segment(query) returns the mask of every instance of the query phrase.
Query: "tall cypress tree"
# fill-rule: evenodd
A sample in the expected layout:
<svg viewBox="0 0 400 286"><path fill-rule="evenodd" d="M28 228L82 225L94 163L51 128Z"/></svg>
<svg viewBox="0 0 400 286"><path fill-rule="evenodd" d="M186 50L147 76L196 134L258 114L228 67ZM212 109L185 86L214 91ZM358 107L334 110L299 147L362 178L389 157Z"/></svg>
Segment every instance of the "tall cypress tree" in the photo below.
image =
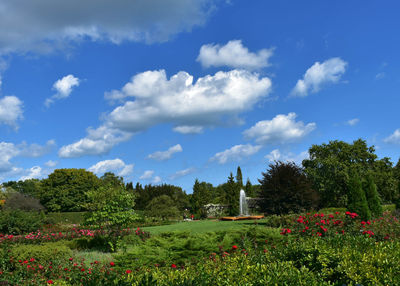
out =
<svg viewBox="0 0 400 286"><path fill-rule="evenodd" d="M243 187L243 183L242 172L240 166L238 166L236 176L236 181L240 187Z"/></svg>
<svg viewBox="0 0 400 286"><path fill-rule="evenodd" d="M247 178L247 181L245 187L246 196L251 197L255 196L254 195L253 188L251 182L249 178Z"/></svg>
<svg viewBox="0 0 400 286"><path fill-rule="evenodd" d="M361 219L365 220L369 220L371 217L371 213L369 209L365 193L362 187L361 181L357 173L355 171L351 172L347 187L348 187L348 199L347 208L349 211L357 213Z"/></svg>
<svg viewBox="0 0 400 286"><path fill-rule="evenodd" d="M235 182L232 172L231 172L227 182L224 186L225 190L226 203L229 205L228 214L232 216L240 215L239 214L239 201L240 189L239 185Z"/></svg>
<svg viewBox="0 0 400 286"><path fill-rule="evenodd" d="M381 200L378 193L376 185L373 180L372 176L368 175L366 180L364 182L364 189L369 209L370 209L372 217L376 217L381 216L383 211L382 208Z"/></svg>

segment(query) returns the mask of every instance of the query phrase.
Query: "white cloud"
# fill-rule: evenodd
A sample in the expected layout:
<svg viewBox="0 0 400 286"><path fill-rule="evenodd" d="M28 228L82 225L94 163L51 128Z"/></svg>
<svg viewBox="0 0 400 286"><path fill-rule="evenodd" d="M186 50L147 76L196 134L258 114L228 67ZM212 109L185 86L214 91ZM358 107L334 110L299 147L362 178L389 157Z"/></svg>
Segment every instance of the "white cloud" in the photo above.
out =
<svg viewBox="0 0 400 286"><path fill-rule="evenodd" d="M56 145L55 141L54 140L50 140L45 143L47 144L43 146L35 143L29 145L25 142L23 142L17 146L19 150L19 154L20 156L29 157L40 157L51 152Z"/></svg>
<svg viewBox="0 0 400 286"><path fill-rule="evenodd" d="M139 177L139 179L146 180L152 178L152 177L154 173L154 171L152 170L146 170L143 174L143 175Z"/></svg>
<svg viewBox="0 0 400 286"><path fill-rule="evenodd" d="M18 127L17 123L17 119L18 120L23 118L23 113L22 106L23 108L23 103L18 97L14 96L6 96L2 98L0 98L0 124L6 124L16 128Z"/></svg>
<svg viewBox="0 0 400 286"><path fill-rule="evenodd" d="M175 34L184 31L190 31L193 27L203 25L215 6L212 0L188 0L184 1L168 0L148 0L144 1L138 0L127 1L123 0L88 0L84 1L74 0L64 1L42 0L33 1L29 0L21 0L19 1L2 1L0 7L0 54L15 52L24 53L28 52L45 53L64 48L74 42L79 42L87 39L97 41L107 41L118 44L123 41L129 41L160 42L165 41Z"/></svg>
<svg viewBox="0 0 400 286"><path fill-rule="evenodd" d="M357 118L353 118L355 119L351 119L346 122L346 124L352 126L356 125L359 121L359 119Z"/></svg>
<svg viewBox="0 0 400 286"><path fill-rule="evenodd" d="M103 174L107 172L120 172L116 174L120 176L125 176L130 174L133 170L133 164L127 164L122 160L118 158L117 159L101 161L92 166L88 168L88 171L90 171L96 174Z"/></svg>
<svg viewBox="0 0 400 286"><path fill-rule="evenodd" d="M255 125L248 129L243 132L244 136L248 139L253 139L259 144L265 144L284 143L296 141L302 138L312 131L316 128L316 123L310 123L306 125L301 121L296 122L295 119L298 116L294 113L289 113L288 115L280 114L276 116L271 120L258 121Z"/></svg>
<svg viewBox="0 0 400 286"><path fill-rule="evenodd" d="M123 98L134 97L135 101L129 101L113 110L108 116L108 120L111 125L122 130L134 132L143 130L157 124L164 123L172 123L178 127L177 131L183 131L182 126L197 127L197 131L201 127L221 124L223 119L237 120L238 113L251 109L253 105L270 92L272 82L267 78L261 78L256 74L241 70L234 70L227 72L217 72L214 76L208 75L199 79L193 84L193 77L185 72L180 72L168 79L164 70L158 71L147 71L134 76L131 81L124 86L121 91L116 91L112 94L119 94L119 99Z"/></svg>
<svg viewBox="0 0 400 286"><path fill-rule="evenodd" d="M393 134L392 134L386 138L384 140L385 143L398 144L400 144L400 129L396 129Z"/></svg>
<svg viewBox="0 0 400 286"><path fill-rule="evenodd" d="M279 150L280 149L275 149L265 156L265 158L269 160L269 162L279 161L288 162L294 162L297 164L301 164L303 160L309 158L309 154L308 151L304 151L297 155L290 152L286 154L282 154Z"/></svg>
<svg viewBox="0 0 400 286"><path fill-rule="evenodd" d="M160 176L155 176L152 182L152 183L157 184L161 182L162 180Z"/></svg>
<svg viewBox="0 0 400 286"><path fill-rule="evenodd" d="M1 142L0 143L0 173L12 171L13 166L10 161L11 159L19 154L19 150L18 149L13 143Z"/></svg>
<svg viewBox="0 0 400 286"><path fill-rule="evenodd" d="M192 168L188 168L183 170L178 171L170 176L171 181L176 179L187 175L195 172L196 170L195 168L191 167Z"/></svg>
<svg viewBox="0 0 400 286"><path fill-rule="evenodd" d="M161 161L167 160L171 158L173 154L180 152L184 151L183 150L180 144L178 144L169 148L168 150L164 151L157 151L149 155L148 154L148 158L156 160Z"/></svg>
<svg viewBox="0 0 400 286"><path fill-rule="evenodd" d="M134 96L134 101L128 101L117 107L110 113L104 117L105 123L96 130L89 129L87 136L74 143L62 147L59 152L60 157L78 157L86 155L94 155L107 153L114 145L127 140L136 132L142 131L157 124L172 123L175 127L175 131L186 132L200 131L205 127L235 123L241 120L238 117L240 113L250 109L263 98L267 96L271 89L271 80L265 77L261 79L258 74L242 70L235 70L227 72L218 72L213 76L208 75L199 79L193 84L193 77L185 72L180 72L168 79L164 70L158 71L147 71L137 75L119 91L113 91L114 99L117 93L119 99L126 99Z"/></svg>
<svg viewBox="0 0 400 286"><path fill-rule="evenodd" d="M108 153L112 147L121 142L127 141L131 138L132 134L109 128L105 126L102 126L96 129L88 128L87 132L88 136L72 144L61 147L58 153L59 157L68 158L81 157L87 155L99 155Z"/></svg>
<svg viewBox="0 0 400 286"><path fill-rule="evenodd" d="M183 134L197 134L202 133L204 128L201 126L190 126L185 125L181 126L177 126L173 128L173 131Z"/></svg>
<svg viewBox="0 0 400 286"><path fill-rule="evenodd" d="M58 163L57 161L50 160L48 161L44 164L48 167L52 167L51 168L56 166Z"/></svg>
<svg viewBox="0 0 400 286"><path fill-rule="evenodd" d="M79 86L80 82L80 80L72 75L72 74L65 76L61 79L57 80L53 85L53 89L56 90L57 93L52 96L51 98L46 98L45 103L46 107L49 107L55 100L60 99L67 98L71 94L72 90L75 86Z"/></svg>
<svg viewBox="0 0 400 286"><path fill-rule="evenodd" d="M233 40L222 46L217 44L215 45L211 44L203 45L200 50L199 57L198 55L197 61L201 63L203 67L209 67L213 66L215 67L226 66L234 68L257 69L269 66L268 60L273 54L273 49L262 49L255 53L249 51L248 48L243 46L241 40Z"/></svg>
<svg viewBox="0 0 400 286"><path fill-rule="evenodd" d="M256 153L260 150L262 146L258 145L252 146L254 145L247 144L245 145L236 145L222 152L217 153L209 160L212 161L216 161L220 164L224 164L231 161L237 161L245 157L248 157Z"/></svg>
<svg viewBox="0 0 400 286"><path fill-rule="evenodd" d="M309 91L313 93L317 92L321 89L323 85L331 83L337 83L346 70L347 63L341 59L336 57L337 58L332 58L325 61L323 63L317 62L306 71L303 78L298 81L291 94L294 96L304 97L308 95Z"/></svg>
<svg viewBox="0 0 400 286"><path fill-rule="evenodd" d="M24 181L30 179L39 178L43 177L42 168L39 166L34 166L28 170L28 174L19 178L19 180Z"/></svg>
<svg viewBox="0 0 400 286"><path fill-rule="evenodd" d="M50 152L55 144L54 140L49 140L46 145L42 146L38 144L32 144L28 145L26 142L16 145L13 143L4 142L0 142L0 173L15 172L16 168L10 161L12 159L17 156L28 157L40 157Z"/></svg>

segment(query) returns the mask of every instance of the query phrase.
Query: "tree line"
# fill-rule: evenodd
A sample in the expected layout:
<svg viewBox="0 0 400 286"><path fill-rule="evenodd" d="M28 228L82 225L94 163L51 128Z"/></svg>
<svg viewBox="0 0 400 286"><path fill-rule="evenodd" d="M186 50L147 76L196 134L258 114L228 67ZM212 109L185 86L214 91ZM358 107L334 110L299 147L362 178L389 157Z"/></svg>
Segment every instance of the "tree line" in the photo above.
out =
<svg viewBox="0 0 400 286"><path fill-rule="evenodd" d="M364 213L366 217L377 212L374 204L391 203L399 204L400 174L400 159L395 166L388 157L378 159L373 146L368 146L365 140L359 139L349 143L336 140L309 148L309 158L304 160L300 166L292 162L275 162L269 165L256 184L252 184L248 178L244 184L241 168L238 166L234 177L232 171L224 183L214 186L208 182L195 180L192 194L188 194L180 187L169 184L155 185L142 185L138 182L134 186L133 182L125 183L123 178L109 172L100 177L84 169L57 169L45 179L33 179L22 181L11 181L3 183L0 195L4 197L5 193L10 193L4 205L14 205L21 208L38 208L42 206L49 212L65 212L88 211L93 199L93 193L108 186L116 187L134 196L135 209L160 217L176 217L188 212L203 217L207 215L203 206L211 203L225 206L226 215L237 215L239 211L239 189L244 189L248 197L259 198L259 212L279 214L331 207L344 207Z"/></svg>

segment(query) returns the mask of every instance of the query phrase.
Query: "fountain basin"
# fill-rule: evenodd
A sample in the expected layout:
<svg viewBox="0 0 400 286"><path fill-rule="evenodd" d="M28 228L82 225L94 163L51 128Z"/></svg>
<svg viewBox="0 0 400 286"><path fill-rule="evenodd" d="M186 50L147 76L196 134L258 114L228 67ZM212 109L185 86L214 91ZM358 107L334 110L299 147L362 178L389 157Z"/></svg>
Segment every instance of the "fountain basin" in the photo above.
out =
<svg viewBox="0 0 400 286"><path fill-rule="evenodd" d="M246 220L256 220L264 218L264 215L251 216L251 215L249 216L233 216L221 217L220 220L227 221Z"/></svg>

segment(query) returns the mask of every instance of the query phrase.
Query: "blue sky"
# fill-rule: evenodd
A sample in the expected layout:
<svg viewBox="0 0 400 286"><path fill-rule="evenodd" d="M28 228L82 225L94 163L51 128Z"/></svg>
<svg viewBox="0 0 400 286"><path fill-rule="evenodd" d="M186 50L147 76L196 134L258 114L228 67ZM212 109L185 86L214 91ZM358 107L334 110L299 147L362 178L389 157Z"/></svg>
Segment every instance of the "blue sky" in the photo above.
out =
<svg viewBox="0 0 400 286"><path fill-rule="evenodd" d="M123 176L126 182L149 184L169 183L180 186L190 194L195 179L220 185L240 164L244 177L255 183L272 160L293 160L299 163L306 157L309 146L335 140L351 141L361 138L374 145L379 158L388 156L395 164L399 158L400 124L398 118L400 79L400 38L397 31L400 26L399 1L256 1L176 0L122 1L91 0L83 1L25 0L15 1L7 0L0 3L0 181L47 177L56 168L85 168L100 176L107 170Z"/></svg>

